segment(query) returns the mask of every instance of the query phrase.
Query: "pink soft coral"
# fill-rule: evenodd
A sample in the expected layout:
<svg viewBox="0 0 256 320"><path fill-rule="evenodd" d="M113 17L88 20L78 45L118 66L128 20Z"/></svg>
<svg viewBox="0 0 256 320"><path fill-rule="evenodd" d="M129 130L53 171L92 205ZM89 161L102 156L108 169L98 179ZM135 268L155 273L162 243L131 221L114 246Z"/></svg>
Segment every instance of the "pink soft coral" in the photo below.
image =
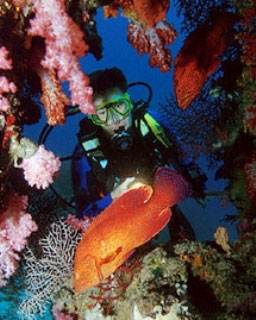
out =
<svg viewBox="0 0 256 320"><path fill-rule="evenodd" d="M44 189L48 187L53 181L54 176L55 176L59 169L62 162L57 158L55 156L51 151L44 149L46 148L41 144L35 154L28 158L24 158L19 166L21 168L24 170L24 176L26 180L30 186L36 186L39 190L40 188Z"/></svg>
<svg viewBox="0 0 256 320"><path fill-rule="evenodd" d="M12 276L15 272L18 266L18 262L17 262L20 258L16 252L15 254L15 252L4 236L1 235L3 231L0 231L0 287L1 287L5 286L7 282L6 280Z"/></svg>
<svg viewBox="0 0 256 320"><path fill-rule="evenodd" d="M67 218L66 223L73 227L74 229L78 231L82 231L84 233L88 228L93 220L93 218L85 216L81 219L78 218L73 215L69 214Z"/></svg>
<svg viewBox="0 0 256 320"><path fill-rule="evenodd" d="M62 312L59 310L58 309L57 305L54 305L52 308L52 313L55 319L56 320L74 320L75 315L74 317L72 314L66 314Z"/></svg>
<svg viewBox="0 0 256 320"><path fill-rule="evenodd" d="M7 58L8 54L8 51L4 46L0 48L0 69L9 70L7 69L12 69L12 60L8 60Z"/></svg>
<svg viewBox="0 0 256 320"><path fill-rule="evenodd" d="M32 219L30 214L25 212L27 205L27 196L18 196L14 191L10 191L8 195L8 206L5 211L1 213L0 218L0 287L5 285L8 278L14 274L18 266L18 260L20 259L17 253L23 250L25 246L28 238L32 232L37 230L37 225Z"/></svg>
<svg viewBox="0 0 256 320"><path fill-rule="evenodd" d="M1 94L12 92L10 93L15 93L17 89L14 83L13 82L9 82L7 78L1 75L0 80L0 111L6 112L10 108L10 104L6 97L5 97ZM0 69L2 69L7 70L12 69L12 60L8 60L7 58L8 52L6 48L1 46L0 51Z"/></svg>
<svg viewBox="0 0 256 320"><path fill-rule="evenodd" d="M50 70L57 70L57 76L62 81L69 81L71 94L71 101L73 105L78 104L82 112L87 113L94 113L95 109L92 103L92 88L88 86L89 80L87 76L82 73L77 58L83 56L88 49L88 48L83 39L83 34L79 28L67 14L65 10L64 0L32 0L35 10L35 18L31 22L31 27L29 30L29 34L35 36L39 36L45 39L46 51L44 58L41 63L44 68Z"/></svg>

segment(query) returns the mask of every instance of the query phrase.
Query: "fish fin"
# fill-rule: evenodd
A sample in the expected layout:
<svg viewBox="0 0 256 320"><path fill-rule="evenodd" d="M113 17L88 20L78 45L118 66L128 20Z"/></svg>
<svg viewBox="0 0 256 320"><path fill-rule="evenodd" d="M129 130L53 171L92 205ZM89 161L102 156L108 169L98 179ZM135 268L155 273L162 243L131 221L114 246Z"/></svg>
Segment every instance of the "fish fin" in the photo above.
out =
<svg viewBox="0 0 256 320"><path fill-rule="evenodd" d="M156 218L156 224L158 225L158 229L157 233L164 228L169 221L171 217L172 213L171 209L168 207L166 208L159 212L159 213Z"/></svg>
<svg viewBox="0 0 256 320"><path fill-rule="evenodd" d="M131 189L122 194L122 195L113 202L114 205L125 209L130 208L131 206L135 209L140 207L144 205L151 197L153 193L153 190L151 186L147 185L143 185L143 186L133 189Z"/></svg>
<svg viewBox="0 0 256 320"><path fill-rule="evenodd" d="M133 249L129 251L122 256L118 262L118 267L124 263L135 251L134 249Z"/></svg>
<svg viewBox="0 0 256 320"><path fill-rule="evenodd" d="M166 226L169 221L171 217L172 213L171 209L168 207L159 212L155 217L155 221L151 224L150 229L151 227L150 236L146 238L145 238L142 244L149 241L152 238L157 234Z"/></svg>
<svg viewBox="0 0 256 320"><path fill-rule="evenodd" d="M104 277L103 273L101 269L101 261L100 263L96 257L95 259L95 264L98 276L98 278L100 281L104 279Z"/></svg>
<svg viewBox="0 0 256 320"><path fill-rule="evenodd" d="M207 70L207 75L206 73L207 78L215 71L220 64L220 59L218 58L214 59L213 60L209 66Z"/></svg>
<svg viewBox="0 0 256 320"><path fill-rule="evenodd" d="M88 229L85 233L86 234L93 231L96 227L102 223L106 222L104 221L110 216L108 216L111 211L112 213L113 207L118 209L119 215L125 214L125 213L129 212L129 213L133 212L136 213L136 210L131 210L131 212L126 209L130 209L132 206L132 209L136 209L144 205L151 197L153 193L153 190L151 186L147 185L144 185L140 187L135 189L131 189L127 191L120 196L115 200L96 217L93 221Z"/></svg>
<svg viewBox="0 0 256 320"><path fill-rule="evenodd" d="M119 247L113 252L107 256L102 259L101 260L100 265L106 264L114 260L123 250L123 249L121 246Z"/></svg>
<svg viewBox="0 0 256 320"><path fill-rule="evenodd" d="M104 278L106 278L114 272L120 266L133 254L135 250L133 249L125 253L121 252L117 255L116 254L115 259L113 255L112 258L114 259L108 262L109 263L102 264L101 269L104 276Z"/></svg>

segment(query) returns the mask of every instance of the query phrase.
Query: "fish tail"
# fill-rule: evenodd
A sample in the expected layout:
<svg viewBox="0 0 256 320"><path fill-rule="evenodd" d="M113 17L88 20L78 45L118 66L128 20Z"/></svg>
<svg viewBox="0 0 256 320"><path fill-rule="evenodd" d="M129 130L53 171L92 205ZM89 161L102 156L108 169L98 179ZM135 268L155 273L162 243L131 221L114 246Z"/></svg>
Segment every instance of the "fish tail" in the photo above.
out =
<svg viewBox="0 0 256 320"><path fill-rule="evenodd" d="M154 192L153 197L152 195L152 200L156 200L162 207L172 206L190 196L192 192L192 189L189 183L184 179L182 175L168 168L159 167L156 172L153 186Z"/></svg>

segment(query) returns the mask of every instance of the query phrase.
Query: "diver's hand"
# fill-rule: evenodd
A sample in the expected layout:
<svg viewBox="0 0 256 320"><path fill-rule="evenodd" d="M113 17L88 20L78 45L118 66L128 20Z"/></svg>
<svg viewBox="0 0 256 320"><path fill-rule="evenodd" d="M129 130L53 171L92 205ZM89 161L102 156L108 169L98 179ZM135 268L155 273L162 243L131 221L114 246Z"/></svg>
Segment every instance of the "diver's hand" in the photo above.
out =
<svg viewBox="0 0 256 320"><path fill-rule="evenodd" d="M124 193L126 191L129 189L129 186L133 181L134 183L135 177L129 177L127 178L111 192L111 196L113 200L114 200Z"/></svg>

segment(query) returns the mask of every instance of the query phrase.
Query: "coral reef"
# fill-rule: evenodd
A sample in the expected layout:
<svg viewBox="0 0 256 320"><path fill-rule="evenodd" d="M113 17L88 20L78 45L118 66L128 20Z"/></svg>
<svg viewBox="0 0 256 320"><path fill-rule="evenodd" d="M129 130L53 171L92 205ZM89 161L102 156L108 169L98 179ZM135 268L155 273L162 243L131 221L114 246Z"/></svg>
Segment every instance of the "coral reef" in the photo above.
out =
<svg viewBox="0 0 256 320"><path fill-rule="evenodd" d="M73 216L66 217L70 210L47 190L60 168L60 160L42 145L38 145L22 135L24 125L37 123L41 117L41 109L45 112L49 126L65 124L66 113L70 103L85 113L93 113L92 92L87 75L81 71L78 59L91 52L98 61L102 56L102 43L94 19L97 12L103 8L105 17L117 16L119 11L128 19L128 40L139 54L150 54L149 65L167 73L171 67L171 47L178 34L166 16L170 4L169 0L3 0L0 5L0 232L0 281L1 291L0 316L7 320L10 315L4 308L4 302L11 300L10 312L17 313L17 301L21 296L24 279L26 287L26 296L19 309L21 319L34 319L52 305L52 315L57 319L103 319L112 320L164 319L251 320L256 318L255 250L256 238L255 204L256 95L255 14L255 0L223 0L175 0L175 9L182 19L181 28L187 35L218 11L239 13L240 20L235 26L235 42L219 57L221 62L189 109L184 111L178 109L171 94L161 111L166 126L170 127L186 152L185 159L191 154L194 160L205 154L208 165L218 167L216 178L226 179L227 183L225 193L237 211L232 218L238 220L239 239L230 244L227 231L221 226L213 236L215 240L205 243L189 241L181 241L176 244L148 244L142 247L111 275L96 286L80 294L73 292L73 264L75 247L91 221L77 219ZM68 81L71 94L70 99L62 90L62 81Z"/></svg>
<svg viewBox="0 0 256 320"><path fill-rule="evenodd" d="M124 15L129 17L134 21L138 21L143 24L148 28L153 28L159 22L165 19L167 12L169 8L170 2L169 0L161 0L156 2L151 0L113 0L111 4L104 7L106 17L112 16L116 16L118 7L122 7Z"/></svg>
<svg viewBox="0 0 256 320"><path fill-rule="evenodd" d="M241 29L236 36L238 40L242 43L242 53L241 60L243 64L243 72L239 84L242 90L242 100L241 104L243 108L245 113L244 118L244 123L245 129L252 133L255 137L256 133L256 86L255 82L256 78L256 57L255 53L256 47L255 16L256 10L256 6L254 1L248 0L244 2L234 0L234 4L238 9L239 13L244 17L240 20Z"/></svg>
<svg viewBox="0 0 256 320"><path fill-rule="evenodd" d="M233 100L230 104L229 98L226 99L223 95L219 95L213 98L210 94L212 87L212 79L209 79L196 101L192 102L189 108L182 110L176 104L174 96L171 93L164 103L159 104L159 109L163 123L170 129L173 134L178 140L183 147L184 153L182 156L185 159L190 156L195 160L202 156L206 157L209 167L218 166L217 161L218 151L228 146L232 146L238 135L240 130L243 126L241 118L242 112L237 109L237 105Z"/></svg>
<svg viewBox="0 0 256 320"><path fill-rule="evenodd" d="M151 54L149 65L152 67L159 67L162 72L167 72L170 70L171 62L171 54L169 49L163 48L167 45L170 45L177 38L177 34L173 27L165 21L160 21L154 28L148 29L143 28L140 24L132 24L132 23L128 25L128 40L131 44L137 51L139 55L148 53Z"/></svg>
<svg viewBox="0 0 256 320"><path fill-rule="evenodd" d="M74 251L76 245L80 238L79 233L66 223L63 219L59 219L51 224L49 232L47 236L39 240L38 246L41 247L42 252L40 257L36 257L28 245L23 253L25 278L26 290L26 299L23 300L19 308L19 312L21 319L27 319L25 320L35 319L37 314L43 315L47 307L47 304L53 300L55 294L63 287L65 287L65 280L72 278Z"/></svg>
<svg viewBox="0 0 256 320"><path fill-rule="evenodd" d="M193 31L199 24L204 22L208 16L209 12L213 12L216 10L227 11L232 10L232 1L228 0L194 0L192 4L190 0L174 0L178 15L182 18L182 30L186 32L187 34Z"/></svg>
<svg viewBox="0 0 256 320"><path fill-rule="evenodd" d="M38 149L32 156L28 157L23 157L21 164L17 167L24 169L24 177L30 186L36 186L38 190L41 188L45 189L53 182L53 178L59 170L61 163L59 159L50 151L47 151L43 145L40 145Z"/></svg>
<svg viewBox="0 0 256 320"><path fill-rule="evenodd" d="M21 259L17 253L23 250L26 244L28 238L32 232L37 230L37 225L32 219L31 215L25 211L28 204L28 200L26 196L19 196L14 192L9 190L7 195L8 199L7 205L7 209L2 211L0 217L0 287L5 286L7 282L6 280L12 276L15 272L18 267L18 261Z"/></svg>
<svg viewBox="0 0 256 320"><path fill-rule="evenodd" d="M246 176L246 182L247 186L248 194L250 198L254 203L256 206L256 152L255 149L252 155L252 158L245 164L244 169Z"/></svg>
<svg viewBox="0 0 256 320"><path fill-rule="evenodd" d="M89 85L89 78L83 74L78 63L77 58L85 55L88 48L83 40L83 35L80 29L66 13L64 1L46 0L32 0L33 6L35 13L35 17L30 21L31 27L28 31L28 35L33 36L39 36L45 39L45 53L43 58L40 62L41 66L50 71L54 69L57 71L57 77L54 81L69 81L69 88L71 92L71 103L74 105L79 105L81 111L85 113L94 113L94 107L92 104L92 89ZM48 100L51 105L44 104L46 109L51 108L53 101L43 97L43 101L45 104ZM43 86L43 89L48 89L52 86ZM65 98L63 102L67 102ZM50 123L52 123L52 119L50 119ZM63 108L60 108L61 113Z"/></svg>
<svg viewBox="0 0 256 320"><path fill-rule="evenodd" d="M172 25L168 23L165 19L169 6L169 0L154 1L150 0L139 0L133 1L129 0L125 1L121 0L115 0L109 5L104 7L105 17L117 16L119 7L123 8L123 15L129 18L131 21L128 26L128 40L137 51L139 55L144 54L150 54L151 56L148 64L152 67L159 67L162 72L169 72L171 65L171 54L170 50L165 48L165 46L171 45L176 38L177 34Z"/></svg>
<svg viewBox="0 0 256 320"><path fill-rule="evenodd" d="M227 229L223 227L218 227L214 235L214 238L217 244L218 244L229 256L231 252L231 248L228 242L229 242L229 238Z"/></svg>
<svg viewBox="0 0 256 320"><path fill-rule="evenodd" d="M148 245L140 249L138 253L122 266L111 276L99 285L80 294L74 294L72 286L65 290L59 291L54 302L54 307L65 314L73 315L73 320L76 316L79 319L113 319L123 320L132 319L136 320L143 319L200 319L187 300L187 273L185 264L176 257L170 257L168 253L168 249L161 245L154 246Z"/></svg>
<svg viewBox="0 0 256 320"><path fill-rule="evenodd" d="M228 252L223 251L218 247L212 243L208 244L204 243L188 242L188 241L175 245L175 251L179 256L182 261L186 261L190 267L190 271L198 283L203 282L209 285L212 291L208 296L209 299L213 293L220 304L214 319L249 319L253 319L256 313L255 296L255 257L253 253L255 249L255 229L251 232L244 233L239 239L235 240ZM202 300L201 305L196 307L202 311L204 300ZM255 228L255 219L253 223Z"/></svg>

